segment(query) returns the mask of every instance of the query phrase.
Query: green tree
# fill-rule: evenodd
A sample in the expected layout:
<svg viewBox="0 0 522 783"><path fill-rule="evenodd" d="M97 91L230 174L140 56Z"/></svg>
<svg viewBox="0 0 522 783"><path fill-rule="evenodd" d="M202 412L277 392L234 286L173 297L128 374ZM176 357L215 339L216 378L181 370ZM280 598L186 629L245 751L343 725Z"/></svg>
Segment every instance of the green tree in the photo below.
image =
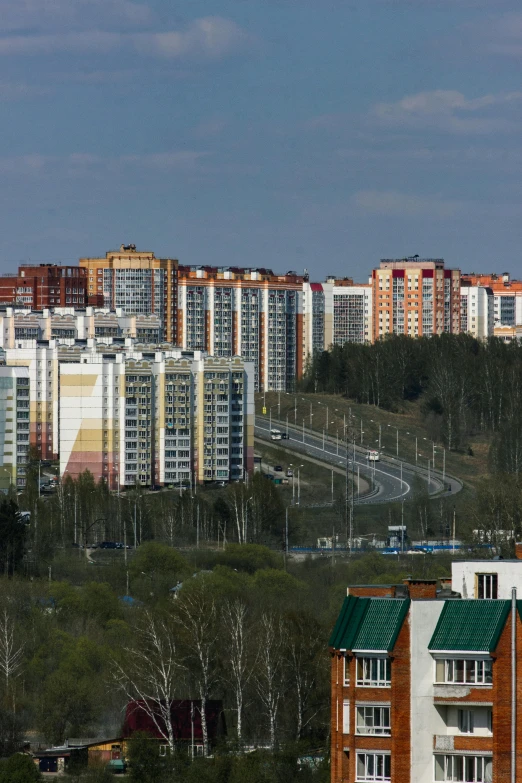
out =
<svg viewBox="0 0 522 783"><path fill-rule="evenodd" d="M41 781L42 777L33 760L30 756L20 753L16 753L7 759L0 762L0 783L31 783L34 781Z"/></svg>
<svg viewBox="0 0 522 783"><path fill-rule="evenodd" d="M3 498L0 502L0 573L11 575L19 568L24 554L26 533L26 525L19 512L18 507L14 501L10 499Z"/></svg>

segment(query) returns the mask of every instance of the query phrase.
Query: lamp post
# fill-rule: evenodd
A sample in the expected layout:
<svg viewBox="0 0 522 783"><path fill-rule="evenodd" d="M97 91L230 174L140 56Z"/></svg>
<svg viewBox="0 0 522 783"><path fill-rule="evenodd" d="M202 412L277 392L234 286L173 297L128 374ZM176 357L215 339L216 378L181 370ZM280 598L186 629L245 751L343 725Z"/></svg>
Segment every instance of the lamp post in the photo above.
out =
<svg viewBox="0 0 522 783"><path fill-rule="evenodd" d="M304 466L299 464L298 468L298 472L297 491L297 505L300 505L300 468Z"/></svg>

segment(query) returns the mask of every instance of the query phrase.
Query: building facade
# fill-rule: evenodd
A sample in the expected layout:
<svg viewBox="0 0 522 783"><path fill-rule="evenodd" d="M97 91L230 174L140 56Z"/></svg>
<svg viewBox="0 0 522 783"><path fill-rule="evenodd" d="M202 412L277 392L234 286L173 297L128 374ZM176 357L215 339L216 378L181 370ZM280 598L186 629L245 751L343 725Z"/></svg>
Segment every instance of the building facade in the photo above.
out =
<svg viewBox="0 0 522 783"><path fill-rule="evenodd" d="M347 342L367 343L372 341L372 288L370 284L354 284L350 278L338 279L330 277L323 283L303 282L304 338L304 355L309 356L318 351L326 350L333 345L342 345Z"/></svg>
<svg viewBox="0 0 522 783"><path fill-rule="evenodd" d="M522 601L518 600L522 587L522 560L453 562L452 579L438 589L436 580L404 580L403 584L350 587L330 640L331 664L331 783L435 783L449 781L459 783L507 783L522 778L522 683L516 674L522 664ZM522 555L522 546L517 544L517 558Z"/></svg>
<svg viewBox="0 0 522 783"><path fill-rule="evenodd" d="M24 477L30 444L30 384L28 368L23 367L12 367L0 366L0 491L7 492L10 486L20 486L23 484L17 479Z"/></svg>
<svg viewBox="0 0 522 783"><path fill-rule="evenodd" d="M151 251L137 251L135 245L121 245L120 250L107 252L105 258L80 258L79 265L87 275L88 294L102 297L102 305L111 310L122 308L125 312L145 315L156 314L162 323L164 340L177 345L177 291L178 261L173 259L158 259Z"/></svg>
<svg viewBox="0 0 522 783"><path fill-rule="evenodd" d="M269 390L284 391L293 389L303 370L303 279L292 272L279 276L266 269L217 268L216 267L179 267L178 323L177 328L179 344L184 350L205 350L212 356L230 357L240 355L254 366L254 381L256 390Z"/></svg>
<svg viewBox="0 0 522 783"><path fill-rule="evenodd" d="M238 357L231 359L205 356L200 352L130 350L114 355L91 352L81 356L79 362L68 362L60 365L60 472L75 477L88 468L97 479L104 478L111 487L139 484L156 486L239 480L253 470L253 367Z"/></svg>
<svg viewBox="0 0 522 783"><path fill-rule="evenodd" d="M27 264L22 264L16 274L4 274L0 276L0 303L22 306L31 309L41 309L51 307L84 307L89 304L97 305L103 303L94 292L89 293L87 287L87 272L77 266L64 266L46 263L37 265Z"/></svg>
<svg viewBox="0 0 522 783"><path fill-rule="evenodd" d="M101 477L113 488L140 484L153 486L239 480L253 470L254 399L253 366L239 358L208 357L201 352L185 352L168 345L146 345L133 339L105 338L72 341L68 344L55 341L31 341L3 350L0 369L6 404L0 408L0 453L2 431L9 433L13 427L14 415L8 403L15 385L13 373L20 373L20 414L17 426L20 431L19 455L12 467L12 482L24 486L27 454L31 445L42 459L60 460L60 474L75 477L88 468L98 481ZM8 453L12 440L6 435Z"/></svg>
<svg viewBox="0 0 522 783"><path fill-rule="evenodd" d="M133 338L140 342L151 344L159 344L163 342L163 326L157 314L127 314L121 309L111 310L104 308L87 307L82 309L72 308L51 308L38 311L25 308L0 307L0 348L22 348L26 340L53 340L61 344L73 344L77 340L96 339L100 341Z"/></svg>
<svg viewBox="0 0 522 783"><path fill-rule="evenodd" d="M460 291L461 313L461 332L470 334L478 339L486 339L494 334L494 299L492 290L490 288L478 286L470 286L462 283Z"/></svg>
<svg viewBox="0 0 522 783"><path fill-rule="evenodd" d="M413 337L418 337L460 332L460 270L452 269L445 269L443 259L431 259L410 258L406 259L381 259L380 268L372 271L373 340L379 339L388 334L403 334Z"/></svg>

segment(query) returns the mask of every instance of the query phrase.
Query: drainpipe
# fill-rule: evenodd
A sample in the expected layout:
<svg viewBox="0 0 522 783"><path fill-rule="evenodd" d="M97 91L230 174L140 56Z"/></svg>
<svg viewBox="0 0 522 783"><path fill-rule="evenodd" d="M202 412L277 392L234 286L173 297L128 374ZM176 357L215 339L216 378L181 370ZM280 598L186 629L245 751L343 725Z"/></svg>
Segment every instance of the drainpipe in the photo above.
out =
<svg viewBox="0 0 522 783"><path fill-rule="evenodd" d="M517 587L511 588L511 783L516 783L516 751L517 729Z"/></svg>

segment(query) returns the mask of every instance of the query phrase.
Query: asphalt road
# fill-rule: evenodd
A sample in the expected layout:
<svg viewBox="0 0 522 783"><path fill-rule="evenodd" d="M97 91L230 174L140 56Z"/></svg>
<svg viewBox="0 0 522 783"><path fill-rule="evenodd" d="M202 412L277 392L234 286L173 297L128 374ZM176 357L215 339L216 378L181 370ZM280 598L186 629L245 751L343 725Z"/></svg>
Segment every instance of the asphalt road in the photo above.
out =
<svg viewBox="0 0 522 783"><path fill-rule="evenodd" d="M438 472L430 474L429 483L427 471L400 460L382 456L379 462L369 463L366 457L367 449L348 445L348 469L357 476L357 470L370 484L370 491L354 499L355 504L387 503L408 500L413 496L412 486L414 477L418 476L428 487L429 494L438 498L444 496L452 496L462 489L462 484L458 479L445 475L443 484L442 475ZM304 438L302 429L288 426L289 441L271 441L269 422L265 416L255 416L255 437L285 448L286 443L293 450L315 458L331 465L346 467L346 446L339 444L337 453L337 443L332 439L325 439L324 446L322 437L305 431ZM278 428L282 432L286 432L286 425L272 420L272 429Z"/></svg>

